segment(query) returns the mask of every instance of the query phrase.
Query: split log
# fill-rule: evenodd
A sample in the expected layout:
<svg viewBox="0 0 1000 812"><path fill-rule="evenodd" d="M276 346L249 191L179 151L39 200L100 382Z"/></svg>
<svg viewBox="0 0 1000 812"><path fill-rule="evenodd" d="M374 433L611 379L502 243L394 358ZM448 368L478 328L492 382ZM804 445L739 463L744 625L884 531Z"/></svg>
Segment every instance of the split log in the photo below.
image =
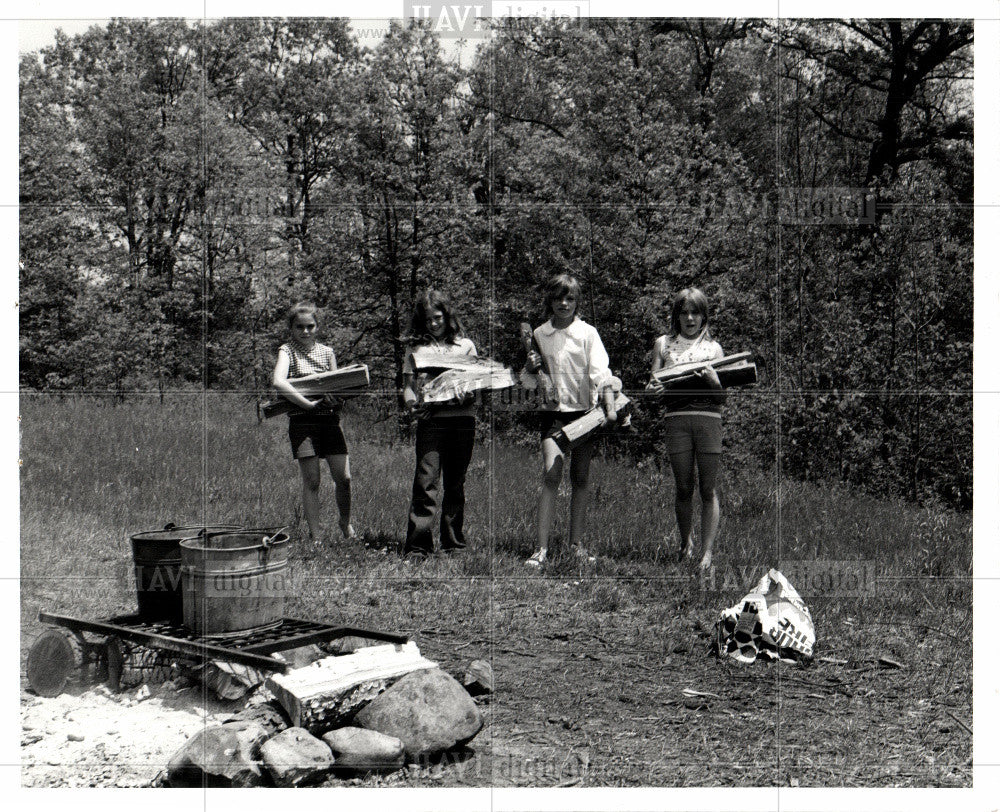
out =
<svg viewBox="0 0 1000 812"><path fill-rule="evenodd" d="M290 721L281 706L273 699L265 701L254 701L255 696L246 706L223 721L228 722L244 722L257 724L265 730L269 737L291 727Z"/></svg>
<svg viewBox="0 0 1000 812"><path fill-rule="evenodd" d="M409 642L403 645L391 644L362 648L349 655L327 657L308 666L269 676L265 684L288 715L293 725L311 730L327 730L349 718L361 707L383 691L395 680L414 671L436 668L437 664L422 657L415 643Z"/></svg>
<svg viewBox="0 0 1000 812"><path fill-rule="evenodd" d="M49 628L42 632L35 641L29 651L27 663L27 676L30 687L39 695L45 697L56 697L71 683L79 678L83 657L83 648L79 640L72 634L59 629Z"/></svg>
<svg viewBox="0 0 1000 812"><path fill-rule="evenodd" d="M264 681L265 676L263 672L249 666L218 660L205 663L204 667L198 669L198 674L205 688L213 691L218 698L226 701L238 699L247 695Z"/></svg>
<svg viewBox="0 0 1000 812"><path fill-rule="evenodd" d="M579 418L562 427L562 433L571 448L575 447L608 423L603 406L597 406ZM617 393L615 401L615 408L620 420L626 414L626 409L631 401L625 394Z"/></svg>
<svg viewBox="0 0 1000 812"><path fill-rule="evenodd" d="M537 389L543 403L556 402L556 394L550 371L547 366L530 324L522 321L519 326L519 335L522 346L526 354L527 362L522 377L522 383L526 389Z"/></svg>

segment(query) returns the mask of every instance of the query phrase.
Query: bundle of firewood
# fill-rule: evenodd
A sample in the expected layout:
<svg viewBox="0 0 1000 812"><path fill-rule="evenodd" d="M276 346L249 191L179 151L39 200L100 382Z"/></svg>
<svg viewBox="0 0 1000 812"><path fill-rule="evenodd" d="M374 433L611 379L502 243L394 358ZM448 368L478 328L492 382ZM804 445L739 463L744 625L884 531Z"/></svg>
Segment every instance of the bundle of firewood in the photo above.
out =
<svg viewBox="0 0 1000 812"><path fill-rule="evenodd" d="M443 353L421 348L413 352L413 363L417 374L428 378L421 385L421 403L438 405L461 402L476 391L505 389L514 386L515 380L510 369L499 363L487 358L455 353Z"/></svg>
<svg viewBox="0 0 1000 812"><path fill-rule="evenodd" d="M757 380L756 364L750 360L752 353L742 352L715 360L680 364L665 368L653 374L653 378L663 385L666 390L682 390L689 386L698 378L696 371L710 366L715 368L722 385L726 388L754 384Z"/></svg>
<svg viewBox="0 0 1000 812"><path fill-rule="evenodd" d="M343 398L358 396L370 383L368 365L354 364L329 372L288 379L289 383L302 395L307 398L320 398L327 394L333 394ZM290 412L298 411L299 407L281 396L264 404L262 410L264 417L269 418Z"/></svg>

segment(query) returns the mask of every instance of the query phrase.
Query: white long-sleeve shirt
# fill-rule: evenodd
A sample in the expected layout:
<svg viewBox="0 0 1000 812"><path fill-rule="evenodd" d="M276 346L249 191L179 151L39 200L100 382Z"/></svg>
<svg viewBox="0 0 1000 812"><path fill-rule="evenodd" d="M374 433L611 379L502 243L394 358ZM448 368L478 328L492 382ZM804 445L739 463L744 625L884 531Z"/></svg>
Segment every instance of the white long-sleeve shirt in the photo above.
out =
<svg viewBox="0 0 1000 812"><path fill-rule="evenodd" d="M533 333L555 388L558 402L555 411L579 411L588 410L596 406L601 389L614 379L609 367L609 358L597 330L577 316L567 328L556 328L550 320L536 328Z"/></svg>

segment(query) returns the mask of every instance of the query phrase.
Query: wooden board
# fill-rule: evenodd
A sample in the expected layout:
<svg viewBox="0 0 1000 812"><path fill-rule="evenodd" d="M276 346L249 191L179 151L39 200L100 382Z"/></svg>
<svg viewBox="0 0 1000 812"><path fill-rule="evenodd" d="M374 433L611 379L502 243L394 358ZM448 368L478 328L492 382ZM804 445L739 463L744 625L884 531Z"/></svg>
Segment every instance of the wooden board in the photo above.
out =
<svg viewBox="0 0 1000 812"><path fill-rule="evenodd" d="M481 359L477 356L454 352L440 352L422 347L413 351L412 356L414 368L417 371L476 368L484 363L492 363L485 359Z"/></svg>
<svg viewBox="0 0 1000 812"><path fill-rule="evenodd" d="M739 363L738 364L718 370L717 373L723 386L727 388L755 384L758 380L756 363Z"/></svg>
<svg viewBox="0 0 1000 812"><path fill-rule="evenodd" d="M680 364L665 368L653 374L654 379L665 385L672 380L684 378L691 379L695 377L694 372L695 370L711 366L718 370L724 367L750 361L751 353L747 352L743 352L709 361Z"/></svg>
<svg viewBox="0 0 1000 812"><path fill-rule="evenodd" d="M757 368L753 362L740 361L733 364L715 368L722 386L726 388L752 384L757 382ZM681 391L691 387L698 377L690 371L684 374L660 381L665 389L671 392ZM705 388L701 386L691 391L703 392Z"/></svg>
<svg viewBox="0 0 1000 812"><path fill-rule="evenodd" d="M577 445L603 426L607 424L606 416L602 405L592 409L582 416L563 427L562 432L568 441L571 448ZM616 395L615 404L616 412L622 415L630 402L630 398L620 393Z"/></svg>
<svg viewBox="0 0 1000 812"><path fill-rule="evenodd" d="M308 398L316 398L326 394L335 394L341 397L354 397L361 394L361 390L370 385L369 369L363 363L340 368L334 371L296 378L287 379L299 393ZM263 404L262 411L265 418L271 418L279 415L301 410L298 406L280 396Z"/></svg>
<svg viewBox="0 0 1000 812"><path fill-rule="evenodd" d="M289 378L288 382L301 394L305 396L324 394L367 387L370 382L368 365L356 364L339 368L333 371L295 378Z"/></svg>
<svg viewBox="0 0 1000 812"><path fill-rule="evenodd" d="M384 690L391 682L413 671L436 668L437 664L423 657L414 642L398 645L393 644L365 647L347 655L328 657L304 667L269 676L265 684L288 714L294 726L327 729L336 726L338 721L349 716Z"/></svg>

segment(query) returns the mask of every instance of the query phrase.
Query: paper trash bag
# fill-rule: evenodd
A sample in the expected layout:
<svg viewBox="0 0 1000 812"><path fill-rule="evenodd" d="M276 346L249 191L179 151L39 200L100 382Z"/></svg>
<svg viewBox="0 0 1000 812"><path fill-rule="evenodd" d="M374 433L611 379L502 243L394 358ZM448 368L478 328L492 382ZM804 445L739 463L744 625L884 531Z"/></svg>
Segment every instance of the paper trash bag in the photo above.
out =
<svg viewBox="0 0 1000 812"><path fill-rule="evenodd" d="M815 641L815 631L810 612L795 589L779 571L772 569L737 603L722 611L716 625L716 650L719 656L728 656L744 663L753 663L758 656L789 661L807 660L812 658Z"/></svg>
<svg viewBox="0 0 1000 812"><path fill-rule="evenodd" d="M435 405L462 403L470 395L484 389L503 389L515 386L515 380L510 370L499 363L483 358L472 358L468 367L460 369L449 369L428 380L421 380L420 393L420 403Z"/></svg>

